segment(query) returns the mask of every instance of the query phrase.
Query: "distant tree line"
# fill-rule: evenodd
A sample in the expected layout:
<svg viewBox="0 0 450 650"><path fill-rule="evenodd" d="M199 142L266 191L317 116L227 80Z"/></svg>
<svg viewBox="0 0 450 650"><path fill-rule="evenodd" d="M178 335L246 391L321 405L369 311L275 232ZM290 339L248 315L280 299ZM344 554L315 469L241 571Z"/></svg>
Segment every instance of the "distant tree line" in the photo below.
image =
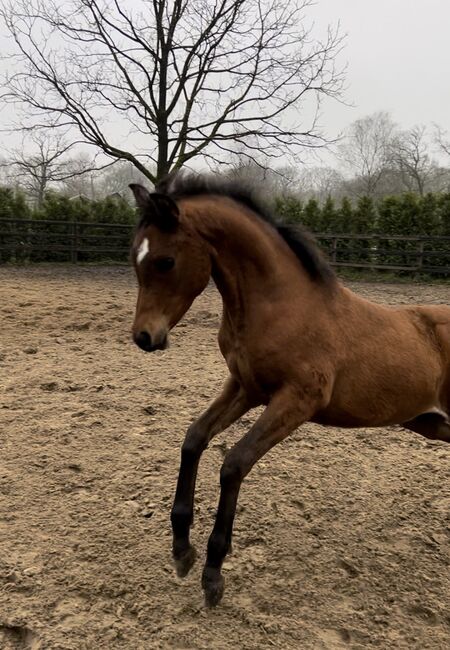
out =
<svg viewBox="0 0 450 650"><path fill-rule="evenodd" d="M437 126L418 126L403 130L395 124L387 113L379 112L357 120L351 124L328 156L331 166L304 164L296 166L267 165L267 161L258 160L258 151L250 161L244 154L231 157L225 155L218 169L220 173L243 180L257 191L270 197L281 194L294 195L303 201L314 197L321 205L330 196L337 200L347 197L353 201L366 195L374 199L411 192L423 196L429 193L450 193L450 135ZM22 146L13 151L5 151L0 159L0 185L23 189L30 204L41 207L47 191L57 191L69 197L82 196L96 201L116 192L131 200L127 187L130 182L151 183L130 161L120 161L112 164L106 159L91 158L66 139L50 133L36 133L24 140Z"/></svg>
<svg viewBox="0 0 450 650"><path fill-rule="evenodd" d="M322 204L330 196L337 200L347 197L353 201L365 196L378 200L383 197L408 193L413 193L423 196L429 193L450 193L450 135L437 126L418 125L408 129L402 129L392 120L388 113L378 112L351 123L337 143L328 153L328 165L303 164L296 167L288 166L267 168L263 165L240 160L230 167L228 173L257 187L259 192L294 195L303 201L313 198Z"/></svg>

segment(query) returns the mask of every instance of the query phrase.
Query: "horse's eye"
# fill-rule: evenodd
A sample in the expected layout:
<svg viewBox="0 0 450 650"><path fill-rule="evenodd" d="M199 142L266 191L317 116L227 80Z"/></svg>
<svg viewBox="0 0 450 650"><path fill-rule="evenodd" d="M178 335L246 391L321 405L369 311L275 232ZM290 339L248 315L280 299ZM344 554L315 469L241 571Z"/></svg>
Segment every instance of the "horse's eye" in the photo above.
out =
<svg viewBox="0 0 450 650"><path fill-rule="evenodd" d="M171 270L174 266L175 262L174 258L170 257L162 257L156 260L155 261L155 267L158 272L167 272Z"/></svg>

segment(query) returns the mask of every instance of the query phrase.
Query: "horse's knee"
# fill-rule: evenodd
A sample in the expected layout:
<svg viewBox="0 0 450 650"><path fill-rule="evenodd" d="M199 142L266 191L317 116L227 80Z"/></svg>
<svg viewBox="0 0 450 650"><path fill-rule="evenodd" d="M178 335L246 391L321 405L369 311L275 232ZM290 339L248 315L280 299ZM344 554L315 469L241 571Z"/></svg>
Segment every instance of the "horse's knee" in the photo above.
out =
<svg viewBox="0 0 450 650"><path fill-rule="evenodd" d="M237 459L230 454L230 455L226 457L221 468L220 473L220 483L222 488L225 489L238 483L242 480L243 476L243 472L242 463Z"/></svg>
<svg viewBox="0 0 450 650"><path fill-rule="evenodd" d="M181 450L182 459L188 462L197 460L207 446L208 440L207 433L196 423L194 423L188 428Z"/></svg>

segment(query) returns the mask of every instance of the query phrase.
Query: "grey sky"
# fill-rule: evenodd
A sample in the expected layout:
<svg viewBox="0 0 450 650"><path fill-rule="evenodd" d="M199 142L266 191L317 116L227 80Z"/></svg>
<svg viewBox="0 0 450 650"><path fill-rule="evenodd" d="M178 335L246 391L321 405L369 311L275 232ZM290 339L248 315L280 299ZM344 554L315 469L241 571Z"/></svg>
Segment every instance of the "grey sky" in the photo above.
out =
<svg viewBox="0 0 450 650"><path fill-rule="evenodd" d="M428 124L435 122L450 131L450 2L445 0L320 0L314 10L320 23L341 21L342 31L348 33L346 47L342 58L348 62L347 82L348 88L346 97L355 107L327 105L322 122L331 135L359 117L381 110L388 110L396 122L407 128L419 123Z"/></svg>
<svg viewBox="0 0 450 650"><path fill-rule="evenodd" d="M405 128L418 124L430 125L435 122L450 132L450 0L354 0L317 0L317 4L308 11L308 18L314 18L321 34L328 23L335 24L340 20L342 32L347 33L346 45L339 63L348 63L346 100L353 105L343 105L334 101L326 102L323 107L321 123L327 136L334 137L353 121L358 118L380 110L388 110L398 124ZM9 107L0 113L0 121L7 121L12 115ZM17 134L13 139L17 144Z"/></svg>

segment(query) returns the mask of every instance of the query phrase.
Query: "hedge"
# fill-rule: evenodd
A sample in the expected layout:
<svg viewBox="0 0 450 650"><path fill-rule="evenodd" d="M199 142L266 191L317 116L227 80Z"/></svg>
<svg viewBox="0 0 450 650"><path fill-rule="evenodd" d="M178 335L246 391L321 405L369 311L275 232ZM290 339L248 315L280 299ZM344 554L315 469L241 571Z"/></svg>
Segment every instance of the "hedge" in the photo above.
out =
<svg viewBox="0 0 450 650"><path fill-rule="evenodd" d="M83 198L72 199L55 193L47 193L41 209L32 209L27 206L24 196L19 192L0 188L0 261L23 262L66 261L71 258L71 238L76 228L79 248L83 250L102 248L120 249L125 252L129 247L133 224L136 220L136 211L126 201L119 198L108 198L94 202ZM76 261L127 260L127 253L102 251L79 252ZM111 229L110 224L122 224L130 227L121 229ZM18 224L2 223L2 219L18 219ZM28 224L19 224L22 219L33 220ZM47 224L47 220L62 222Z"/></svg>
<svg viewBox="0 0 450 650"><path fill-rule="evenodd" d="M354 205L346 197L337 205L330 196L321 207L314 198L303 204L298 199L291 197L277 197L276 202L277 212L290 222L301 223L314 232L344 234L373 234L412 235L430 235L441 236L450 234L450 194L428 194L422 197L412 193L408 193L401 195L384 197L376 203L369 197L361 196Z"/></svg>
<svg viewBox="0 0 450 650"><path fill-rule="evenodd" d="M276 202L277 210L288 221L295 223L302 223L314 232L332 234L361 234L403 236L434 236L438 237L450 235L450 194L428 194L422 197L412 193L385 197L376 203L369 197L360 197L354 205L345 197L338 205L329 197L321 208L315 199L310 199L305 205L293 198L278 198ZM401 242L401 255L399 241L393 240L380 240L376 256L371 250L369 241L361 240L357 242L339 240L338 257L340 261L365 262L376 262L379 256L379 263L410 266L417 249L417 242ZM423 243L424 256L422 261L424 267L450 266L450 253L448 241L438 241Z"/></svg>
<svg viewBox="0 0 450 650"><path fill-rule="evenodd" d="M71 199L55 193L47 193L41 209L29 208L23 193L0 187L0 262L11 261L67 261L71 254L66 250L59 252L52 250L58 245L70 243L67 233L72 233L70 224L79 223L80 249L111 248L126 250L129 246L133 225L136 219L135 209L124 200L115 197L93 202L82 198ZM422 197L412 193L386 197L375 203L370 197L361 197L353 204L347 197L337 204L330 196L321 206L314 198L304 203L295 197L278 197L275 201L276 212L285 220L292 223L301 223L314 233L342 234L419 235L450 236L450 194L428 194ZM339 260L364 262L369 256L369 242L361 240L356 251L354 242L340 240L339 245ZM384 259L395 264L408 263L408 249L417 250L417 243L402 244L405 255L394 254L399 245L393 240L383 242ZM127 259L127 253L91 251L77 255L78 261L89 261ZM434 252L441 250L444 261L450 265L448 242L432 242ZM7 219L32 220L32 225L23 226L7 223ZM124 224L130 228L116 229L108 228L108 224ZM425 261L430 267L437 258L430 255ZM66 222L62 224L45 224L47 220ZM431 245L425 244L425 254Z"/></svg>

